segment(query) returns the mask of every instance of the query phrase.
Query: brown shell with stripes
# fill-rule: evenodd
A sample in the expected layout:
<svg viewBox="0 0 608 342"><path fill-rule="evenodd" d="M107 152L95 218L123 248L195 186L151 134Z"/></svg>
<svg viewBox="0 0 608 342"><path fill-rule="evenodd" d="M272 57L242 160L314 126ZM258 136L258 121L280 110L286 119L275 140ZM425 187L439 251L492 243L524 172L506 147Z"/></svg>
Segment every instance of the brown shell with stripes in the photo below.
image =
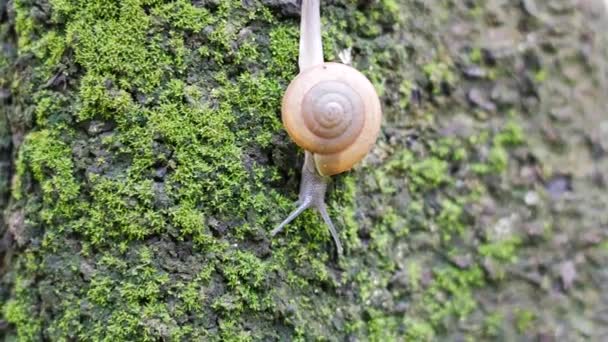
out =
<svg viewBox="0 0 608 342"><path fill-rule="evenodd" d="M302 71L290 84L282 100L282 121L288 133L297 145L313 153L318 172L325 176L331 176L348 170L365 157L374 145L380 130L382 115L380 100L372 84L362 73L347 65L338 63L324 63Z"/></svg>

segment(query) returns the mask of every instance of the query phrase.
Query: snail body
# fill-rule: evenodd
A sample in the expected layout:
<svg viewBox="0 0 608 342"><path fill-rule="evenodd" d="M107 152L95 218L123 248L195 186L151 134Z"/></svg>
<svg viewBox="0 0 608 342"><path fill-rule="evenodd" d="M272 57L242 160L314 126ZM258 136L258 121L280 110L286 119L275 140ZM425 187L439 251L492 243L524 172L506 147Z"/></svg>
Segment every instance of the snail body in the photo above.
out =
<svg viewBox="0 0 608 342"><path fill-rule="evenodd" d="M380 130L382 116L380 100L372 84L362 73L351 67L344 64L323 61L321 38L319 0L303 0L302 9L299 66L301 73L289 84L282 101L282 120L286 130L294 142L305 150L305 157L298 199L296 207L283 222L271 232L272 236L276 235L289 223L308 208L316 208L327 225L335 243L338 255L342 255L342 248L338 234L328 213L324 199L330 176L338 174L350 169L367 155L373 146Z"/></svg>

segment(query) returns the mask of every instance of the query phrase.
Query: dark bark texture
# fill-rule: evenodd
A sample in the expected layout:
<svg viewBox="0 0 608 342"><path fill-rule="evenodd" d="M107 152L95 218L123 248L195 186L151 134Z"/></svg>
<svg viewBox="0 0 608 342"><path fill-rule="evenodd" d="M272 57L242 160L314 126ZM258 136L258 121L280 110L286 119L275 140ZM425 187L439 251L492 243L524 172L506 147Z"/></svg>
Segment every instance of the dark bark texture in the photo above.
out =
<svg viewBox="0 0 608 342"><path fill-rule="evenodd" d="M228 341L478 341L607 341L608 329L608 14L602 0L434 0L322 0L325 60L348 59L372 80L383 100L383 128L374 150L351 171L332 178L326 201L345 249L345 256L337 260L330 235L318 214L307 211L273 239L269 233L290 211L297 196L303 153L284 132L280 119L281 95L297 71L299 6L296 0L0 0L0 209L0 338L9 341L161 341L221 340Z"/></svg>

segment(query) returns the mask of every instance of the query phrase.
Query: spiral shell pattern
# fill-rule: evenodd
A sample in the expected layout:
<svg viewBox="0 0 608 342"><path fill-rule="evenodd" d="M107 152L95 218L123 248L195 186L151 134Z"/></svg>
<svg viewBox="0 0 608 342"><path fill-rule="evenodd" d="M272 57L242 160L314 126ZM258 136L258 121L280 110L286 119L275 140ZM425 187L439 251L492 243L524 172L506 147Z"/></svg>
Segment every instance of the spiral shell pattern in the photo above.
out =
<svg viewBox="0 0 608 342"><path fill-rule="evenodd" d="M324 81L315 85L305 94L302 104L303 112L301 113L306 127L315 137L315 146L310 148L311 152L324 153L332 153L343 149L354 141L364 125L363 102L358 93L347 84L337 81Z"/></svg>
<svg viewBox="0 0 608 342"><path fill-rule="evenodd" d="M298 75L290 84L283 98L282 109L282 117L284 125L290 136L298 145L314 154L318 170L322 175L331 175L348 170L366 155L374 144L380 128L381 110L379 99L371 83L365 76L355 69L346 65L337 63L324 63L306 70Z"/></svg>

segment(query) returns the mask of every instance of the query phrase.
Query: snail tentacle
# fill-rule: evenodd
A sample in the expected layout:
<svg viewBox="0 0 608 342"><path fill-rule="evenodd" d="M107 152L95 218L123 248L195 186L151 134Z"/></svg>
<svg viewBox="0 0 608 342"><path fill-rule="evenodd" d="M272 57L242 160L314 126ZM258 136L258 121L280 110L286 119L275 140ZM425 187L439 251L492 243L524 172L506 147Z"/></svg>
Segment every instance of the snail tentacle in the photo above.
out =
<svg viewBox="0 0 608 342"><path fill-rule="evenodd" d="M320 0L304 0L302 3L302 10L300 26L299 60L298 60L300 71L302 71L310 67L324 63L323 54L321 29L320 8Z"/></svg>
<svg viewBox="0 0 608 342"><path fill-rule="evenodd" d="M271 236L274 236L273 237L282 231L287 224L288 224L301 214L304 211L309 208L310 208L312 201L308 201L300 203L300 201L297 201L296 204L297 207L291 212L285 220L278 225L275 229L271 231Z"/></svg>
<svg viewBox="0 0 608 342"><path fill-rule="evenodd" d="M333 239L336 246L337 253L338 255L342 255L343 253L343 249L340 241L339 236L331 219L331 218L328 213L327 210L325 203L323 203L323 204L317 207L317 209L320 213L324 221L328 227Z"/></svg>
<svg viewBox="0 0 608 342"><path fill-rule="evenodd" d="M318 172L315 163L314 156L310 151L305 151L305 160L303 168L298 201L296 202L297 208L292 211L285 220L278 225L271 233L271 236L274 236L283 230L285 226L292 221L308 208L314 208L319 211L324 221L328 227L336 246L337 254L341 256L343 251L337 231L328 213L324 198L330 177L323 176Z"/></svg>

